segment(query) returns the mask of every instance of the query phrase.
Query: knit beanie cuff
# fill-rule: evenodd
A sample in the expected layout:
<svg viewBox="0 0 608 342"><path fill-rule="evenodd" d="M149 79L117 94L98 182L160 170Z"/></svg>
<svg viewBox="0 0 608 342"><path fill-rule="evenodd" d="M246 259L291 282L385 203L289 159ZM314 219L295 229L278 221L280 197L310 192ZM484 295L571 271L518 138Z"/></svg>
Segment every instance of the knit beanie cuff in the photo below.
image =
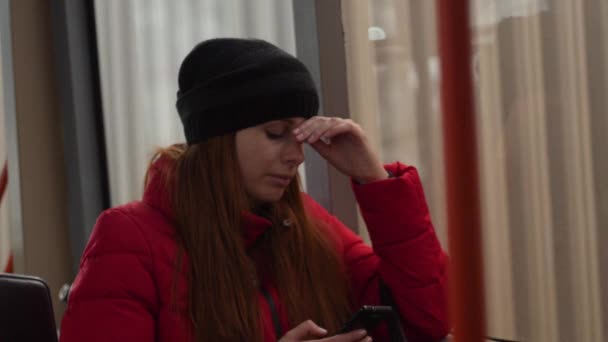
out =
<svg viewBox="0 0 608 342"><path fill-rule="evenodd" d="M243 98L215 108L204 109L204 116L194 110L191 115L182 118L187 143L191 145L204 141L209 138L234 132L270 121L296 117L309 118L316 115L319 107L317 92L307 90L298 91L278 92L253 97Z"/></svg>

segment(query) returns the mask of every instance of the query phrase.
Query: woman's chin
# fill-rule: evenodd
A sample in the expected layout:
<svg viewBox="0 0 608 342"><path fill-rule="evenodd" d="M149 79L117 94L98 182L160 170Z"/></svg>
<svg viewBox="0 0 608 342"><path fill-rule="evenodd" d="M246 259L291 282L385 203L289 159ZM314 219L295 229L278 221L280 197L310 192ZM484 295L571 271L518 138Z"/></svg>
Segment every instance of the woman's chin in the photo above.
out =
<svg viewBox="0 0 608 342"><path fill-rule="evenodd" d="M277 202L281 200L285 192L285 190L281 189L282 190L273 189L272 190L263 192L264 193L259 193L254 196L255 200L255 202L260 203L273 203Z"/></svg>

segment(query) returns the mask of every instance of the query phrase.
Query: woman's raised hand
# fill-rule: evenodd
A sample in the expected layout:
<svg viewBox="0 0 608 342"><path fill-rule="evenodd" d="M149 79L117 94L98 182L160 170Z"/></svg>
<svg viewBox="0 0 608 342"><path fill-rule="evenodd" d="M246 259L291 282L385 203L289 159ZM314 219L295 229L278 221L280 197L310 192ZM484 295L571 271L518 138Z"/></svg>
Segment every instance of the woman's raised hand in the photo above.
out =
<svg viewBox="0 0 608 342"><path fill-rule="evenodd" d="M377 155L373 150L362 128L352 120L335 117L329 117L315 116L301 123L293 132L299 142L308 143L323 157L338 170L362 183L366 183L387 178L388 175Z"/></svg>
<svg viewBox="0 0 608 342"><path fill-rule="evenodd" d="M278 342L300 342L307 341L314 342L312 341L325 342L354 342L352 341L368 342L372 341L371 337L367 336L367 332L364 330L356 330L348 333L336 335L330 337L322 338L327 334L327 330L324 329L315 324L312 320L307 320L286 333Z"/></svg>

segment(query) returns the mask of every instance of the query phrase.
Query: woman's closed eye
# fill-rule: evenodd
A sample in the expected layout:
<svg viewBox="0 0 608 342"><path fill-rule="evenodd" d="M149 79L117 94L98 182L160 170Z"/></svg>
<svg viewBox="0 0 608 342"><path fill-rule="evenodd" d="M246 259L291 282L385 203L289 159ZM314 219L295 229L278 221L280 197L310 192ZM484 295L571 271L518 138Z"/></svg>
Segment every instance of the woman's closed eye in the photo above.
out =
<svg viewBox="0 0 608 342"><path fill-rule="evenodd" d="M288 130L266 130L266 134L269 139L276 140L280 139L284 137L287 131Z"/></svg>

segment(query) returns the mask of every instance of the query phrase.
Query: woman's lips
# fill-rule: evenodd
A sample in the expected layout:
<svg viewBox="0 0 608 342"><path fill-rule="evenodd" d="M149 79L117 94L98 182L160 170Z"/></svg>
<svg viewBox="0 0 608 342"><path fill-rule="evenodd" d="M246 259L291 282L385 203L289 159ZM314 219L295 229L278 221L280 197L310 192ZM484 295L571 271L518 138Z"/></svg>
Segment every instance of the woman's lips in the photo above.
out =
<svg viewBox="0 0 608 342"><path fill-rule="evenodd" d="M282 186L288 186L291 181L293 177L292 176L276 175L270 175L270 177L273 182Z"/></svg>

